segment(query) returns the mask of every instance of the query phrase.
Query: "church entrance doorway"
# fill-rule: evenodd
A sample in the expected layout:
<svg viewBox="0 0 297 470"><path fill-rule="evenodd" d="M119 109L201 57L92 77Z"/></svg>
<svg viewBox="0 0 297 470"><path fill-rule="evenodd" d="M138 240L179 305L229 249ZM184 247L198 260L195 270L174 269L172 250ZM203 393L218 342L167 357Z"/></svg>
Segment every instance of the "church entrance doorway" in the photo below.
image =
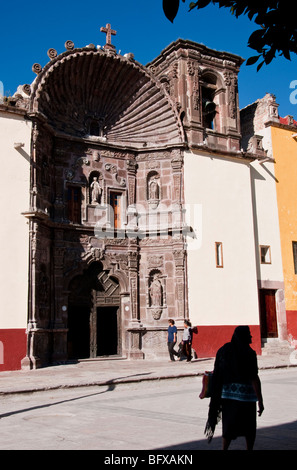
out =
<svg viewBox="0 0 297 470"><path fill-rule="evenodd" d="M71 282L69 288L68 317L68 359L81 359L103 357L121 354L121 350L120 333L121 329L120 314L120 288L116 279L109 277L108 272L103 271L100 264L96 264L88 269L85 274L75 277Z"/></svg>
<svg viewBox="0 0 297 470"><path fill-rule="evenodd" d="M97 307L97 356L108 356L117 355L119 350L118 319L118 315L119 309L116 305L111 307Z"/></svg>
<svg viewBox="0 0 297 470"><path fill-rule="evenodd" d="M68 359L82 359L90 357L90 308L86 305L80 305L69 305L68 314Z"/></svg>

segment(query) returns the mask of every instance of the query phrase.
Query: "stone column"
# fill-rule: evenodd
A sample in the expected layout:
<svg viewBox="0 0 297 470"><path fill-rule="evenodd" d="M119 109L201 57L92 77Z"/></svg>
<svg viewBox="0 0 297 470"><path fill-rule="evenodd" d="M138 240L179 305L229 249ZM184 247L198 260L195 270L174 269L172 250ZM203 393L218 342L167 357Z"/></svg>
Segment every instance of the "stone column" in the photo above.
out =
<svg viewBox="0 0 297 470"><path fill-rule="evenodd" d="M174 246L173 250L173 254L175 262L175 271L176 293L177 315L177 320L184 320L188 316L185 308L186 294L186 287L185 264L185 255L186 257L185 251L180 244Z"/></svg>
<svg viewBox="0 0 297 470"><path fill-rule="evenodd" d="M62 308L64 304L63 281L64 254L65 250L63 238L63 230L55 230L54 251L54 264L53 268L54 272L54 293L55 297L54 308L54 315L52 327L53 344L52 355L52 362L64 362L67 358L67 330L65 327L63 319L63 312Z"/></svg>
<svg viewBox="0 0 297 470"><path fill-rule="evenodd" d="M139 272L139 258L138 247L135 240L130 240L129 247L128 262L129 276L130 292L131 306L131 310L130 327L128 328L129 336L129 350L128 355L129 359L143 359L145 354L141 351L142 347L142 336L144 329L140 323L139 314L139 304L138 300L139 294L139 278L138 280Z"/></svg>
<svg viewBox="0 0 297 470"><path fill-rule="evenodd" d="M41 359L38 353L39 346L38 335L42 331L39 327L38 320L37 284L37 278L39 270L40 234L39 230L40 228L40 222L32 216L29 222L30 226L29 245L29 299L28 312L27 335L27 352L26 357L22 359L21 364L22 369L35 369L41 366Z"/></svg>

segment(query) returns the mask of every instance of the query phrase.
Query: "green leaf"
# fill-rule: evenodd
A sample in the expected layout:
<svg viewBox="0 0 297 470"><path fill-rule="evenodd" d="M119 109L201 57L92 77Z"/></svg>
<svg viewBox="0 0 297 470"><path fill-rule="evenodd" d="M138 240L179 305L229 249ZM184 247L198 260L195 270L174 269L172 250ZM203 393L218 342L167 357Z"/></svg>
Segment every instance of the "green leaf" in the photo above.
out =
<svg viewBox="0 0 297 470"><path fill-rule="evenodd" d="M206 7L211 1L212 0L198 0L197 3L197 7L198 9Z"/></svg>
<svg viewBox="0 0 297 470"><path fill-rule="evenodd" d="M257 67L257 73L259 71L265 62L263 60Z"/></svg>
<svg viewBox="0 0 297 470"><path fill-rule="evenodd" d="M287 48L283 50L282 54L287 60L291 60L290 53L290 52Z"/></svg>
<svg viewBox="0 0 297 470"><path fill-rule="evenodd" d="M253 48L256 49L259 44L262 44L263 39L263 35L264 33L262 29L261 30L257 30L255 31L250 35L248 45Z"/></svg>
<svg viewBox="0 0 297 470"><path fill-rule="evenodd" d="M197 7L197 2L191 2L189 6L189 11L190 11L196 7Z"/></svg>
<svg viewBox="0 0 297 470"><path fill-rule="evenodd" d="M175 18L177 14L179 7L179 0L163 0L163 10L167 19L173 23L173 21Z"/></svg>
<svg viewBox="0 0 297 470"><path fill-rule="evenodd" d="M267 65L272 61L275 56L275 48L273 47L271 47L269 51L266 54L265 52L264 58L265 62Z"/></svg>
<svg viewBox="0 0 297 470"><path fill-rule="evenodd" d="M252 65L256 63L261 56L262 55L257 55L259 56L253 56L249 58L246 62L246 65Z"/></svg>

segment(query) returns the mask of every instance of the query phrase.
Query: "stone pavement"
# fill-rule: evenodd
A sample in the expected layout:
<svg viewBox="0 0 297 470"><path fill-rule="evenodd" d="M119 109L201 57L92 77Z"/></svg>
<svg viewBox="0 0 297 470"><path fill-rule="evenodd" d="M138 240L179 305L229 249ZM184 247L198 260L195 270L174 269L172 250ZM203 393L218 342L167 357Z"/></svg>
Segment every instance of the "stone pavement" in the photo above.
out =
<svg viewBox="0 0 297 470"><path fill-rule="evenodd" d="M202 375L204 371L213 369L214 358L196 359L189 363L185 361L178 361L172 362L166 359L152 361L140 360L133 361L119 358L101 359L87 360L28 371L8 371L0 372L0 395L14 393L27 393L46 390L87 386L95 386L138 382L148 380L156 380L189 377ZM280 353L271 352L258 356L258 363L260 371L264 369L291 367L297 366L297 350L293 350Z"/></svg>

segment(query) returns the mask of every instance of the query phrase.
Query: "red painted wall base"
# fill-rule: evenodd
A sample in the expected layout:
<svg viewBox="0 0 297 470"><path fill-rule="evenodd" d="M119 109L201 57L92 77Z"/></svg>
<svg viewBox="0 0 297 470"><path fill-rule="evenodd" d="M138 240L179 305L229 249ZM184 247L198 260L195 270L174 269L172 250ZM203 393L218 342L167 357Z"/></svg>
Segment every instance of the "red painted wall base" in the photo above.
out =
<svg viewBox="0 0 297 470"><path fill-rule="evenodd" d="M193 337L193 348L196 352L198 358L202 358L215 357L218 350L223 345L231 340L234 331L237 325L218 325L216 326L197 326L197 333L194 332ZM261 355L261 342L260 325L249 325L252 337L252 342L251 347L255 350L258 355Z"/></svg>
<svg viewBox="0 0 297 470"><path fill-rule="evenodd" d="M0 332L0 371L18 370L21 369L21 361L26 355L26 344L27 338L25 329L2 329ZM197 331L193 336L193 349L196 351L198 358L202 358L215 357L218 349L225 343L230 341L233 333L237 325L219 325L215 326L198 326ZM250 325L252 337L252 347L259 356L261 353L261 342L260 329L259 325ZM297 341L297 325L295 319L297 319L297 312L287 312L290 322L290 331L293 332ZM288 332L289 330L289 320L288 322Z"/></svg>
<svg viewBox="0 0 297 470"><path fill-rule="evenodd" d="M26 347L27 337L25 329L0 329L0 371L18 370L21 369L21 361L26 355Z"/></svg>
<svg viewBox="0 0 297 470"><path fill-rule="evenodd" d="M292 344L297 343L297 311L293 310L288 310L286 311L287 319L287 327L288 341L292 343Z"/></svg>

